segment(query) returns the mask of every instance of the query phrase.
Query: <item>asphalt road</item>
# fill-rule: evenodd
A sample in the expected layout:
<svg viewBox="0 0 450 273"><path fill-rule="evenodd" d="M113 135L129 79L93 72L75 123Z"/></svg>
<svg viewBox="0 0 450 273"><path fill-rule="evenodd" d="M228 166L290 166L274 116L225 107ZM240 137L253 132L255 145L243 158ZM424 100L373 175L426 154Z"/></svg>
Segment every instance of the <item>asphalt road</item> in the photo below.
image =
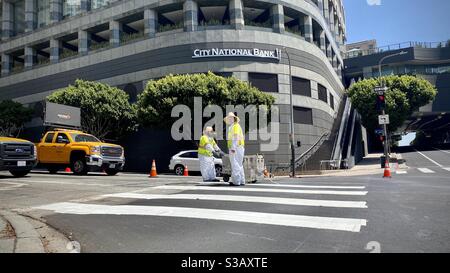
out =
<svg viewBox="0 0 450 273"><path fill-rule="evenodd" d="M393 179L383 179L378 176L301 178L297 179L277 179L243 187L232 187L222 184L200 184L200 177L187 177L161 176L157 179L149 179L146 175L124 174L113 177L94 175L83 177L64 175L33 174L23 179L15 179L0 174L0 197L2 207L20 209L44 218L49 224L80 242L82 252L333 252L368 252L372 251L389 252L450 252L450 171L446 170L450 165L450 154L439 150L422 151L404 150L402 155L410 169L398 175L394 170ZM418 168L426 168L433 172L423 172Z"/></svg>

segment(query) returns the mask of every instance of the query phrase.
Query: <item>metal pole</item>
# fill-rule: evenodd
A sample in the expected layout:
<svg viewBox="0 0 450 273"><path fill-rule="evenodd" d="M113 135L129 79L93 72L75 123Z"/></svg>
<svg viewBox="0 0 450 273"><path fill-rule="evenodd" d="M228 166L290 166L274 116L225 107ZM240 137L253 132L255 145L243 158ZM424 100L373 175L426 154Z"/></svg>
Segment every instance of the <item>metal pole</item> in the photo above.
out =
<svg viewBox="0 0 450 273"><path fill-rule="evenodd" d="M295 178L295 151L294 140L295 136L294 125L293 104L293 100L292 79L292 72L290 56L288 52L287 48L285 48L285 52L286 52L288 58L289 72L289 76L290 96L290 111L291 115L290 120L290 134L291 154L291 172L292 178Z"/></svg>
<svg viewBox="0 0 450 273"><path fill-rule="evenodd" d="M387 126L388 125L384 124L383 127L385 139L384 140L384 148L385 162L389 164L390 161L389 156L389 140ZM378 66L379 72L379 79L383 88L385 85L384 81L382 82L381 83L382 73L382 62L387 59L395 56L407 54L407 52L403 51L401 51L401 52L383 57L380 61ZM384 115L386 114L385 109L382 110L382 115Z"/></svg>

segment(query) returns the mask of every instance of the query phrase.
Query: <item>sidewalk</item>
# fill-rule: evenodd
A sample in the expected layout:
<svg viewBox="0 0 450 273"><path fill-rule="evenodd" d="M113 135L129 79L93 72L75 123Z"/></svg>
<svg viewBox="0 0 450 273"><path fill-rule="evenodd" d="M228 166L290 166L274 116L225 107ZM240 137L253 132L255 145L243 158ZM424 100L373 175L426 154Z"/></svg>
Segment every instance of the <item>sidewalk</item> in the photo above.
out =
<svg viewBox="0 0 450 273"><path fill-rule="evenodd" d="M0 253L66 253L72 251L66 247L71 243L66 237L50 227L39 221L30 217L18 214L12 211L6 210L0 210Z"/></svg>
<svg viewBox="0 0 450 273"><path fill-rule="evenodd" d="M342 177L351 176L356 176L373 175L378 174L382 175L384 171L381 167L380 162L380 158L383 154L370 154L352 168L347 170L337 170L321 171L321 174L315 175L301 175L301 177L321 177L338 176ZM403 169L407 167L403 163L391 163L390 166L392 172L398 169ZM403 161L400 154L391 153L391 158L396 158L400 161Z"/></svg>

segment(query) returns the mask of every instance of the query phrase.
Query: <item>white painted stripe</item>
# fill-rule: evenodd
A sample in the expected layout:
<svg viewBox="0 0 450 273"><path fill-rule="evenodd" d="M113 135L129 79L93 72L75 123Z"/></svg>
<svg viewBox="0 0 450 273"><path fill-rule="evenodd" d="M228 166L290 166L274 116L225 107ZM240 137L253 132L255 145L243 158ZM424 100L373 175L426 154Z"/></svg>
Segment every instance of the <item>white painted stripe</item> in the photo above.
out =
<svg viewBox="0 0 450 273"><path fill-rule="evenodd" d="M421 155L427 159L431 162L439 167L443 167L443 166L432 159L416 149L415 148L416 152L417 152Z"/></svg>
<svg viewBox="0 0 450 273"><path fill-rule="evenodd" d="M400 174L399 175L403 174L407 174L407 171L402 171L398 170L397 172L396 170L396 174Z"/></svg>
<svg viewBox="0 0 450 273"><path fill-rule="evenodd" d="M367 208L367 202L357 201L344 201L322 200L300 199L266 197L252 196L219 195L188 194L174 194L170 195L156 194L121 193L120 193L103 195L105 197L123 198L140 199L145 199L149 200L156 199L173 199L177 200L181 199L186 200L201 200L224 201L243 202L262 203L284 205L309 206L324 207L356 208Z"/></svg>
<svg viewBox="0 0 450 273"><path fill-rule="evenodd" d="M450 171L450 167L444 167L443 169L447 171Z"/></svg>
<svg viewBox="0 0 450 273"><path fill-rule="evenodd" d="M278 184L252 184L252 186L263 187L270 187L289 188L302 188L321 189L349 189L361 190L365 189L365 186L328 186L324 185L320 186L316 185L296 185Z"/></svg>
<svg viewBox="0 0 450 273"><path fill-rule="evenodd" d="M143 206L116 205L112 206L108 205L86 204L64 202L36 207L36 209L40 209L53 211L57 213L89 215L134 215L153 216L174 217L204 219L251 223L281 226L310 228L321 229L336 230L354 232L360 232L362 226L366 226L367 220L363 219L341 218L310 216L266 213L228 210L206 209L184 207Z"/></svg>
<svg viewBox="0 0 450 273"><path fill-rule="evenodd" d="M338 191L316 190L302 190L280 189L270 189L250 187L248 186L244 187L216 186L184 186L166 185L154 187L154 189L180 190L191 190L214 191L231 191L254 192L260 192L283 193L293 193L304 194L341 195L353 195L362 196L367 194L367 191Z"/></svg>
<svg viewBox="0 0 450 273"><path fill-rule="evenodd" d="M444 153L450 154L450 151L447 151L436 148L433 148L440 151Z"/></svg>
<svg viewBox="0 0 450 273"><path fill-rule="evenodd" d="M423 173L435 173L435 172L427 168L418 168L419 171Z"/></svg>

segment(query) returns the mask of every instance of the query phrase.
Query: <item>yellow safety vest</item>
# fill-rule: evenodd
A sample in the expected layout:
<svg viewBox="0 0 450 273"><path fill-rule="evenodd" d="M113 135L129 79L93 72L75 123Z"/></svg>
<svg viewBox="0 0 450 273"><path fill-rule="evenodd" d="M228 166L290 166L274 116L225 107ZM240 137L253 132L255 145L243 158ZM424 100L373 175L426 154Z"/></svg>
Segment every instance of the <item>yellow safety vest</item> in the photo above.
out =
<svg viewBox="0 0 450 273"><path fill-rule="evenodd" d="M228 148L231 148L232 146L233 139L237 134L238 146L244 146L245 144L245 140L241 126L240 127L239 123L234 123L228 133L228 140L227 145L228 143Z"/></svg>
<svg viewBox="0 0 450 273"><path fill-rule="evenodd" d="M211 137L211 142L209 137L205 135L203 135L200 139L198 151L199 156L200 155L209 156L213 156L212 152L207 150L206 147L209 143L210 144L214 147L216 144L216 142Z"/></svg>

